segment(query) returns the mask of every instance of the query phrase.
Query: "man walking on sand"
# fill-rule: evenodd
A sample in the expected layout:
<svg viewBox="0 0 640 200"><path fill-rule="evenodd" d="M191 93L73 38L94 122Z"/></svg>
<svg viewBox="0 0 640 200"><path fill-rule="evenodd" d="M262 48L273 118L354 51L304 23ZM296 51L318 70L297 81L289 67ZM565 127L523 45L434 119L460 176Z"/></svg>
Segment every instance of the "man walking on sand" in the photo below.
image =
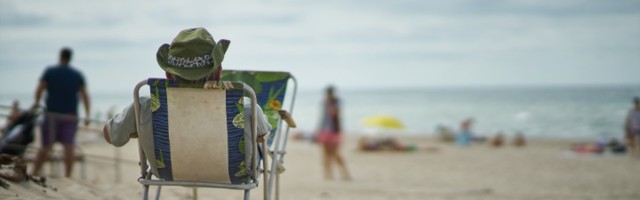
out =
<svg viewBox="0 0 640 200"><path fill-rule="evenodd" d="M38 108L42 94L46 91L46 109L44 122L41 124L42 140L42 146L37 155L32 173L35 176L39 176L39 172L43 165L48 159L52 146L54 142L59 142L63 144L64 153L65 177L70 177L75 159L75 135L77 130L78 122L77 108L79 95L84 102L85 116L90 116L90 101L83 75L69 64L72 57L72 49L65 47L60 51L59 64L48 67L43 74L37 87L35 94L35 99L33 108ZM84 122L85 126L89 124L89 119Z"/></svg>

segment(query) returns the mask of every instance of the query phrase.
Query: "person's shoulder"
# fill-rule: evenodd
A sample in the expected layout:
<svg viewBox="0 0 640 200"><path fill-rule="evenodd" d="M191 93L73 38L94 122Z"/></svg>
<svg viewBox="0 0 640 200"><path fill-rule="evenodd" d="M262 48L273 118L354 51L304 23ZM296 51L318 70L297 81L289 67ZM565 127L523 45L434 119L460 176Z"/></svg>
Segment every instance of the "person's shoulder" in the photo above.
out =
<svg viewBox="0 0 640 200"><path fill-rule="evenodd" d="M70 71L77 74L82 75L81 69L80 71L77 67L76 67L72 65L68 65L67 67L69 70Z"/></svg>
<svg viewBox="0 0 640 200"><path fill-rule="evenodd" d="M68 71L67 73L79 78L84 79L84 76L81 70L80 70L74 66L70 65L65 66L67 67L63 67Z"/></svg>
<svg viewBox="0 0 640 200"><path fill-rule="evenodd" d="M55 65L55 64L53 65L49 65L45 67L45 73L49 73L54 71L59 70L59 65Z"/></svg>
<svg viewBox="0 0 640 200"><path fill-rule="evenodd" d="M46 80L50 78L48 77L54 76L58 73L59 69L58 65L49 65L47 66L46 66L41 78L41 79Z"/></svg>

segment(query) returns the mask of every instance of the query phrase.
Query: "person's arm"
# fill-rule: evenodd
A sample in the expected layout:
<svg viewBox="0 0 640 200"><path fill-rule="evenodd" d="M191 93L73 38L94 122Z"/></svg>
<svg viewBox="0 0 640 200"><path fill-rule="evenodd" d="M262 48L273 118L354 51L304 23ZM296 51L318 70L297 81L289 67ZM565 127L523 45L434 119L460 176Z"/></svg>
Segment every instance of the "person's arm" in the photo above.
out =
<svg viewBox="0 0 640 200"><path fill-rule="evenodd" d="M138 136L136 127L134 105L132 103L122 111L116 114L113 118L108 120L103 129L103 136L107 142L115 146L122 146L126 144L132 137L134 138ZM148 97L141 97L140 104L141 108L141 112L142 118L150 115L150 101ZM148 113L145 116L145 112ZM143 123L146 121L143 119Z"/></svg>
<svg viewBox="0 0 640 200"><path fill-rule="evenodd" d="M33 105L32 108L36 108L39 107L39 103L41 99L42 94L47 87L47 82L41 79L36 89L35 96L35 100Z"/></svg>
<svg viewBox="0 0 640 200"><path fill-rule="evenodd" d="M333 122L334 128L336 132L341 132L341 126L340 121L341 123L340 116L340 110L339 101L336 99L335 99L331 102L330 107L330 112Z"/></svg>
<svg viewBox="0 0 640 200"><path fill-rule="evenodd" d="M80 89L80 93L83 101L84 102L85 114L85 123L84 121L85 126L88 126L90 122L90 116L91 118L90 111L90 100L89 95L87 91L86 86L82 86Z"/></svg>
<svg viewBox="0 0 640 200"><path fill-rule="evenodd" d="M256 110L257 117L257 121L256 125L258 130L258 136L265 135L269 133L273 127L269 124L268 120L264 114L263 111L259 105L257 105ZM245 112L245 121L251 121L251 117L250 119L251 113L251 99L247 97L244 97L243 101L243 105ZM251 125L248 122L247 125ZM251 128L249 127L244 127L247 128Z"/></svg>

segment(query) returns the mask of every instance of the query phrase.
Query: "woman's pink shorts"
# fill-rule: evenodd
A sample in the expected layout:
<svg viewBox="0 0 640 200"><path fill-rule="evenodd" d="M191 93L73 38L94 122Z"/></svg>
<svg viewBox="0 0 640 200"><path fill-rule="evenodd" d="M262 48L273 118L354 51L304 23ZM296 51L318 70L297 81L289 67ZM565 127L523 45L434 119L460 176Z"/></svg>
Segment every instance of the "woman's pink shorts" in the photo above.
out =
<svg viewBox="0 0 640 200"><path fill-rule="evenodd" d="M340 144L341 142L341 134L331 131L321 131L317 134L316 138L319 143L324 144Z"/></svg>

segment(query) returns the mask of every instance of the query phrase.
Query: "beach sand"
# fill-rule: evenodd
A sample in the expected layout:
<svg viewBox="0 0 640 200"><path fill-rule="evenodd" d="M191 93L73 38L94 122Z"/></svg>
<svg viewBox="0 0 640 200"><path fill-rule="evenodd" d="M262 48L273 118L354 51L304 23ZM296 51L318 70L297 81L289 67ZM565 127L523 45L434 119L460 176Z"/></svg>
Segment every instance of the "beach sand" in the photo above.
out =
<svg viewBox="0 0 640 200"><path fill-rule="evenodd" d="M281 199L368 199L372 200L411 199L533 199L560 199L564 200L579 199L640 199L640 160L626 155L578 155L568 151L571 143L580 141L558 140L529 140L525 148L509 146L493 148L484 143L465 147L460 147L424 136L404 136L399 139L406 143L415 143L422 149L429 147L437 150L420 150L412 152L361 152L356 150L357 135L349 135L342 150L353 177L352 181L343 181L338 177L334 180L324 180L321 170L320 148L316 145L305 141L290 140L285 162L286 172L281 175ZM101 141L98 135L85 134L80 145L87 156L85 181L80 177L81 165L77 164L72 178L48 178L47 183L51 188L44 188L32 182L24 183L12 183L9 189L0 189L0 199L140 199L142 187L137 181L139 175L137 141L133 140L122 148L115 148ZM242 199L242 191L219 189L201 188L197 190L200 199ZM191 199L193 189L182 187L162 187L162 199ZM262 199L262 187L252 190L251 199ZM122 158L119 175L113 157L119 153ZM50 173L46 167L43 172Z"/></svg>

